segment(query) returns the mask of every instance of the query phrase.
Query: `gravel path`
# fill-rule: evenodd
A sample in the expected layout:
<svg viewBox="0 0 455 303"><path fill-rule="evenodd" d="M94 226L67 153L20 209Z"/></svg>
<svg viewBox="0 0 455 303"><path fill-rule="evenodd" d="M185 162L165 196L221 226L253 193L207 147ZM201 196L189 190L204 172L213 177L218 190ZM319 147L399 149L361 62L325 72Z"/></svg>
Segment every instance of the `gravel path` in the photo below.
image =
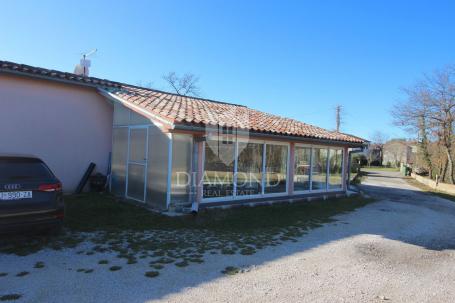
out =
<svg viewBox="0 0 455 303"><path fill-rule="evenodd" d="M362 190L381 200L354 212L338 216L339 221L325 225L312 231L297 242L264 249L252 256L234 255L207 255L204 263L183 268L168 266L157 278L145 278L143 274L148 263L140 261L134 265L119 264L123 270L111 272L106 268L121 262L113 256L104 255L84 256L77 255L74 250L55 251L47 250L25 257L0 255L0 272L9 272L8 276L0 278L0 294L17 293L24 295L17 302L233 302L454 302L455 296L455 203L433 196L428 195L409 185L395 173L379 172L370 175L362 186ZM230 276L220 273L227 265L241 268L243 272ZM109 265L97 265L97 261L104 257L112 261ZM45 262L45 268L35 270L34 264L39 261ZM28 276L16 277L15 272L30 271ZM95 269L92 273L77 272L78 268Z"/></svg>

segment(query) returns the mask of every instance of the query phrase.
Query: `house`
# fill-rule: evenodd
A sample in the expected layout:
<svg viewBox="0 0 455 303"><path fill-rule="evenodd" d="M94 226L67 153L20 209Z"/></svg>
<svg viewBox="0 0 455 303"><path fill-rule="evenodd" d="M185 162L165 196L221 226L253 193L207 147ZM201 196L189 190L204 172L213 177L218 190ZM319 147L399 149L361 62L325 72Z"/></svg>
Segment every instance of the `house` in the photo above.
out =
<svg viewBox="0 0 455 303"><path fill-rule="evenodd" d="M412 165L415 161L417 150L417 145L415 141L411 141L403 139L392 139L384 144L383 149L383 158L382 165L386 166L390 166L399 167L401 163L405 165Z"/></svg>
<svg viewBox="0 0 455 303"><path fill-rule="evenodd" d="M90 162L96 163L98 172L106 174L111 160L110 190L115 194L141 203L149 208L160 210L190 206L194 208L208 206L344 194L346 190L348 154L351 149L363 147L367 141L351 135L327 130L291 119L269 114L240 105L199 98L182 96L170 93L82 75L52 70L4 61L0 61L0 122L1 138L0 152L36 154L46 162L61 180L66 191L73 191Z"/></svg>

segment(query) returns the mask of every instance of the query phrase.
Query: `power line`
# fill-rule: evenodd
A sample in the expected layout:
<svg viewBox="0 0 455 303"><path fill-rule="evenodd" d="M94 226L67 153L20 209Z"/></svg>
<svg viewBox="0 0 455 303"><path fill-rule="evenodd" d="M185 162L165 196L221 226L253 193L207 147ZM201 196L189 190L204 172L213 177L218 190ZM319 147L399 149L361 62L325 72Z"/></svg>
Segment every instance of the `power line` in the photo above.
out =
<svg viewBox="0 0 455 303"><path fill-rule="evenodd" d="M340 131L341 121L341 115L342 107L341 105L337 105L335 109L336 109L336 131L338 132Z"/></svg>

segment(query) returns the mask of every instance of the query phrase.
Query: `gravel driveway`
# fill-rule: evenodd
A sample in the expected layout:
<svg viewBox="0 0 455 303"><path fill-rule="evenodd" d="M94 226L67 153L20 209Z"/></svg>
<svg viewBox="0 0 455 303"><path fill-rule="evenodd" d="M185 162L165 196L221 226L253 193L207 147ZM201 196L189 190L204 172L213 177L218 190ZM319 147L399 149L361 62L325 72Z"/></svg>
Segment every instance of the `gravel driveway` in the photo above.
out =
<svg viewBox="0 0 455 303"><path fill-rule="evenodd" d="M22 277L11 275L0 277L0 294L19 293L23 295L17 302L210 302L454 302L455 296L455 203L438 197L428 195L409 185L397 173L385 172L372 172L362 186L362 190L380 200L351 213L338 216L339 221L327 224L308 233L297 242L266 248L251 256L235 255L207 255L203 264L183 268L169 267L154 279L144 278L141 262L114 272L96 270L91 273L77 273L76 269L96 263L95 256L77 256L73 250L56 251L46 250L24 257L9 255L0 255L0 272L17 272L28 269L32 274ZM234 275L224 275L220 271L228 266L240 267L243 271ZM34 264L42 260L46 265L44 269L33 269Z"/></svg>

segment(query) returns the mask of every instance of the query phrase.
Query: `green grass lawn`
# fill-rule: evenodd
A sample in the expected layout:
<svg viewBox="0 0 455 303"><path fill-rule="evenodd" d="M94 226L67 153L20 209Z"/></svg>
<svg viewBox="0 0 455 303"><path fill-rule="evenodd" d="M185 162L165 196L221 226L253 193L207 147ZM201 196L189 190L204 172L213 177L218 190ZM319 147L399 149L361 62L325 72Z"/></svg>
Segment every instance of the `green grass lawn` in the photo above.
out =
<svg viewBox="0 0 455 303"><path fill-rule="evenodd" d="M66 209L65 226L74 231L116 231L133 230L137 231L150 230L202 229L220 232L252 232L272 228L281 228L300 224L314 220L320 220L325 221L337 214L353 210L366 204L370 201L360 196L354 197L314 201L310 202L287 204L279 204L250 207L246 206L227 209L208 209L200 211L197 216L190 215L171 217L145 210L141 207L128 203L122 203L109 194L99 194L93 193L66 197Z"/></svg>
<svg viewBox="0 0 455 303"><path fill-rule="evenodd" d="M251 207L245 206L227 209L215 209L201 210L197 216L190 215L171 217L151 212L133 204L121 201L109 194L92 193L65 197L66 209L65 226L62 232L57 235L38 235L27 237L10 237L5 240L0 240L0 253L27 255L44 248L57 250L66 249L74 249L77 254L82 256L98 256L92 266L103 266L114 263L115 270L121 270L122 266L133 266L143 259L147 260L152 270L159 270L167 266L183 267L204 262L204 255L222 254L227 255L238 254L251 255L266 247L275 246L287 242L295 242L310 230L319 227L325 223L337 221L332 217L364 206L372 201L361 196L287 204L279 204ZM115 253L119 261L106 259L105 252ZM84 249L79 248L79 244L85 240Z"/></svg>
<svg viewBox="0 0 455 303"><path fill-rule="evenodd" d="M368 167L364 166L366 167L361 167L361 170L364 171L384 171L399 172L400 170L399 168L389 167L374 166Z"/></svg>

